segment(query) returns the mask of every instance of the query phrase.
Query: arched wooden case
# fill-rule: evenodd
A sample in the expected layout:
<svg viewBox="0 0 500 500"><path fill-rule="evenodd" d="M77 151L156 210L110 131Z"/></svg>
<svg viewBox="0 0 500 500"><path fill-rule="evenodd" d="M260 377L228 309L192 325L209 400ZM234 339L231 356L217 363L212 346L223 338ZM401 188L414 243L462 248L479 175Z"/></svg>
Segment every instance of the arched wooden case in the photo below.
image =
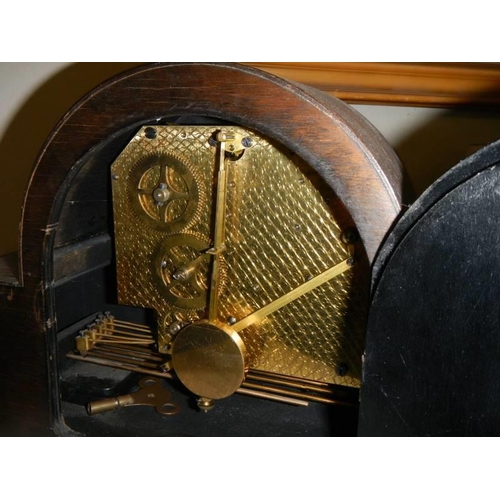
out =
<svg viewBox="0 0 500 500"><path fill-rule="evenodd" d="M263 175L236 178L244 193L251 186L263 190L279 179L286 179L271 189L276 199L267 205L262 217L272 216L274 223L287 220L283 234L295 231L292 240L261 223L256 239L277 253L281 247L283 254L274 260L272 280L279 292L256 290L254 298L261 306L305 282L336 263L325 256L324 267L311 265L319 261L314 248L328 256L333 255L324 244L314 244L296 264L294 241L315 242L316 234L302 219L293 226L287 210L274 210L287 200L293 206L316 193L318 206L325 211L325 228L331 215L337 224L324 233L345 246L345 260L355 251L356 265L347 280L346 304L339 315L352 324L363 325L368 301L370 264L401 207L401 168L397 157L379 133L351 107L322 93L247 67L229 64L159 64L140 67L103 84L79 102L65 116L48 139L34 167L25 195L20 242L20 286L0 286L1 305L0 316L3 345L0 367L4 395L0 415L2 433L24 435L42 434L215 435L323 435L356 432L357 418L355 383L347 384L348 408L311 402L308 408L296 408L287 404L236 395L231 396L206 415L191 409L190 394L174 382L174 390L187 407L166 423L149 408L126 409L108 416L90 417L83 408L90 398L114 396L133 387L137 380L126 371L90 365L66 358L75 347L75 336L95 314L109 310L123 320L150 326L157 339L161 337L160 316L153 303L129 301L123 289L117 296L120 280L119 256L128 237L123 226L116 225L128 208L126 196L120 199L122 210L113 205L112 184L124 170L120 158L135 140L153 140L148 146L156 153L152 129L167 136L171 132L205 135L200 148L217 165L218 149L210 139L220 131L238 131L251 138L257 149L239 161L250 172L264 167L259 151L272 150L277 155L269 168L282 165L295 173L290 177L280 177L281 169L262 182ZM164 235L162 227L154 227L157 245L177 234L201 234L208 250L213 244L211 219L215 215L217 174L209 169L203 175L205 225L172 226ZM312 295L304 294L302 308L322 321L320 331L327 339L335 337L335 318L307 305ZM234 270L239 267L228 251L227 287L240 286L244 265L238 276ZM247 351L254 352L246 361L244 378L249 370L263 368L256 361L260 347L250 348L252 341L242 335ZM332 354L325 350L326 360L341 378L345 376ZM299 213L317 223L319 213L304 206ZM348 229L359 233L359 240L342 239ZM330 304L332 293L317 298L317 304ZM336 379L322 381L321 376L314 382L344 386ZM228 225L228 242L236 241L235 229ZM292 312L283 331L294 331ZM150 249L145 260L162 264ZM198 177L196 155L195 151L189 161ZM291 360L296 346L289 341L287 355ZM295 183L307 185L309 191L295 191ZM259 273L265 274L272 266L261 264ZM269 370L292 377L295 373L273 369ZM305 339L297 326L294 338ZM151 289L163 300L161 287ZM193 322L206 319L202 311ZM289 262L281 269L279 259ZM168 345L157 341L155 348ZM255 198L264 199L262 190ZM188 147L181 156L185 162Z"/></svg>

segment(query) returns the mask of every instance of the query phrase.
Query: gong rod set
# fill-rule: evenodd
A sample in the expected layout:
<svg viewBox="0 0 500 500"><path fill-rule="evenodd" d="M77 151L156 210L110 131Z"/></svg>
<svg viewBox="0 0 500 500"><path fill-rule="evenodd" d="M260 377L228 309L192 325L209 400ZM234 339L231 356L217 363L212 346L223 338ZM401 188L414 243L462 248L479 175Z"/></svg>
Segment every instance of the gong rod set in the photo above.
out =
<svg viewBox="0 0 500 500"><path fill-rule="evenodd" d="M82 331L76 339L76 352L71 352L66 355L71 359L168 379L176 379L166 368L168 364L168 356L162 355L153 350L155 342L150 328L144 325L119 320L107 313L98 315L95 321ZM358 405L350 397L347 388L337 388L328 383L305 380L297 377L250 369L247 374L245 380L236 393L299 406L307 406L310 401L332 405L349 406Z"/></svg>

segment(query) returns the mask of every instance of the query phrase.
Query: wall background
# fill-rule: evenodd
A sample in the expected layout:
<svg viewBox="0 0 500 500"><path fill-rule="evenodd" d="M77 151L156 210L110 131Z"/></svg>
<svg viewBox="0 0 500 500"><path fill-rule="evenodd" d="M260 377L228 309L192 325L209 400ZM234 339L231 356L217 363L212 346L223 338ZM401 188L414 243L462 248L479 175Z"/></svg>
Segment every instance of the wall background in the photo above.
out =
<svg viewBox="0 0 500 500"><path fill-rule="evenodd" d="M36 157L45 140L64 113L85 94L107 79L138 64L137 63L0 63L0 255L16 251L18 243L18 229L23 193ZM395 106L353 105L378 128L399 155L405 167L415 196L419 195L435 180L450 168L480 147L500 138L500 111L468 110Z"/></svg>

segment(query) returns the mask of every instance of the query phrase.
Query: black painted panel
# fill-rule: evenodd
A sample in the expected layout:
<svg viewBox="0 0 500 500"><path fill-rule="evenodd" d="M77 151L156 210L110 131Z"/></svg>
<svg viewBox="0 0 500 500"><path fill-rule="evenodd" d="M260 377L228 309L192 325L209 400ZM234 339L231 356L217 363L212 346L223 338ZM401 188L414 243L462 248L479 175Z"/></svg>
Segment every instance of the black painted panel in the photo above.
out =
<svg viewBox="0 0 500 500"><path fill-rule="evenodd" d="M391 242L392 248L374 294L370 315L363 378L359 435L500 435L500 166L490 167L473 174L468 163L464 168L465 179L457 184L455 179L448 193L442 188L439 196L424 212L410 216L412 224L399 231L399 240Z"/></svg>

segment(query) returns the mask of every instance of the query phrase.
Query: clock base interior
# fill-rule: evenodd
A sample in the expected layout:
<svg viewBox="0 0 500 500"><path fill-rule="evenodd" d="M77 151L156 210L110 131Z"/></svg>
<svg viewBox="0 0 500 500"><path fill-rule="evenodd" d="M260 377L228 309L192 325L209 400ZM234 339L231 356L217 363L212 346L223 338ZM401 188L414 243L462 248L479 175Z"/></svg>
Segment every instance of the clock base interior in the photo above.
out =
<svg viewBox="0 0 500 500"><path fill-rule="evenodd" d="M222 400L209 412L201 412L179 384L167 383L166 387L172 392L174 400L181 406L179 413L170 417L160 416L152 408L138 406L92 416L87 414L83 405L66 401L61 404L64 414L65 428L58 434L67 435L81 434L87 436L142 436L146 437L177 436L211 437L254 436L275 436L292 437L309 436L313 437L330 436L355 436L357 431L358 412L351 408L333 408L317 403L312 403L307 407L290 407L281 403L253 398L235 394L230 399ZM137 388L138 377L134 380L130 378L130 384L125 390L130 393ZM96 399L103 397L96 391L92 396Z"/></svg>
<svg viewBox="0 0 500 500"><path fill-rule="evenodd" d="M83 357L74 349L75 333L80 332L78 339L90 328L97 332L96 324L112 317L115 330L125 331L125 324L137 325L133 322L117 320L108 314L88 317L60 333L61 345L60 367L61 405L65 425L59 429L61 435L166 436L301 436L344 436L355 435L357 425L358 393L355 389L284 377L280 379L266 372L251 371L241 389L230 397L218 401L209 412L200 411L193 396L176 377L164 372L161 367L165 360L156 355L152 347L148 354L146 348L129 345L130 353L126 354L127 344L97 342L111 337L93 335L95 341ZM142 406L123 408L107 413L88 415L85 409L89 403L135 393L138 389L138 382L146 374L159 376L162 389L170 393L180 411L174 415L165 416L155 412L153 408ZM116 314L129 319L138 316L138 310L116 306ZM66 355L61 354L64 349L69 349ZM111 331L110 327L99 331ZM124 333L115 333L122 338Z"/></svg>

